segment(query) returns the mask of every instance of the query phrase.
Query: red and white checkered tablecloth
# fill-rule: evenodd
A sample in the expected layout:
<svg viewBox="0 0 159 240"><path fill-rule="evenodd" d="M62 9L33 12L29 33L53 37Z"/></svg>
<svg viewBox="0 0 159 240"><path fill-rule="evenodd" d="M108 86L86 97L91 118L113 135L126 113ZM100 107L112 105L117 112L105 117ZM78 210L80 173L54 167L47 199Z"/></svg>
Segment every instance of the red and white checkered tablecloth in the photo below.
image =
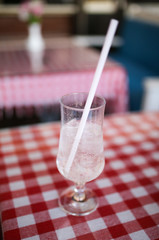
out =
<svg viewBox="0 0 159 240"><path fill-rule="evenodd" d="M62 47L52 48L46 48L44 53L43 60L43 68L41 71L42 73L53 72L57 72L76 71L94 69L97 64L98 59L99 55L98 51L88 48L74 46L70 46L66 47L60 46ZM11 51L11 49L7 50L7 49L4 50L0 49L0 76L12 75L29 74L33 74L28 54L26 50L22 49L14 49L14 47Z"/></svg>
<svg viewBox="0 0 159 240"><path fill-rule="evenodd" d="M44 59L44 68L41 74L36 75L32 73L27 55L27 54L24 50L0 51L0 77L0 113L5 111L10 113L8 115L12 115L12 109L18 109L26 107L36 107L56 103L62 95L72 92L89 91L93 78L99 57L99 52L87 48L71 46L73 47L62 48L46 49ZM111 107L114 110L111 112L125 112L128 107L128 91L127 74L124 68L116 62L108 61L104 69L98 88L97 93L108 99L110 99L113 103ZM4 116L1 113L0 118Z"/></svg>
<svg viewBox="0 0 159 240"><path fill-rule="evenodd" d="M136 240L155 240L159 239L159 133L159 113L139 113L135 114L115 115L108 117L104 120L104 133L105 167L103 173L95 180L86 184L95 191L98 197L99 205L97 210L89 215L84 217L76 217L65 214L58 206L57 200L61 191L71 184L59 173L56 167L56 156L58 149L60 123L37 125L13 129L8 129L0 131L0 207L2 224L2 228L4 240L17 240L21 239L26 240L57 240L75 239L82 240L86 239L109 240L115 239Z"/></svg>
<svg viewBox="0 0 159 240"><path fill-rule="evenodd" d="M61 96L67 94L71 92L75 92L84 91L88 92L90 88L94 74L94 70L87 71L80 71L57 73L42 74L37 76L35 75L13 76L0 77L0 109L9 109L21 107L37 106L42 105L52 104L57 102ZM121 66L109 64L103 72L97 91L97 93L106 98L114 100L114 106L112 106L115 112L125 112L127 109L128 96L127 83L127 75L125 71Z"/></svg>

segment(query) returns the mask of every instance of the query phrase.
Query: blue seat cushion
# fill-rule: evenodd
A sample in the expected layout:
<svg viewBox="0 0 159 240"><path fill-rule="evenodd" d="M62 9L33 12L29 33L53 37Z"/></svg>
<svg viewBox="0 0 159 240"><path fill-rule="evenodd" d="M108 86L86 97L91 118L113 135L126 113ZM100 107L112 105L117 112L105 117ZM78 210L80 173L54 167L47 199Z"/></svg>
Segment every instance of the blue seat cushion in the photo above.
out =
<svg viewBox="0 0 159 240"><path fill-rule="evenodd" d="M121 34L123 38L124 43L120 50L121 53L139 63L141 63L149 68L153 69L153 71L158 71L159 73L159 25L137 19L125 18L123 22L122 32Z"/></svg>
<svg viewBox="0 0 159 240"><path fill-rule="evenodd" d="M127 58L121 54L118 55L118 54L113 53L109 55L112 59L113 60L117 61L124 66L127 71L128 77L129 103L129 110L132 111L137 111L141 110L142 101L143 97L143 82L146 77L151 76L156 76L156 75L153 70L150 69L146 67L141 64L137 63L129 58Z"/></svg>

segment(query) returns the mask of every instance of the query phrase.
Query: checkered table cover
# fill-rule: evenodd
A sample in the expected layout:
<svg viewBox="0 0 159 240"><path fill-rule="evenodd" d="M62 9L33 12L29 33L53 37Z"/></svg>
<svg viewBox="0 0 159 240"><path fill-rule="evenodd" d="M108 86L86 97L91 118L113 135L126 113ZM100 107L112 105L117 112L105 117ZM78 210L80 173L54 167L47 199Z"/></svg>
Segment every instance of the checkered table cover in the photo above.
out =
<svg viewBox="0 0 159 240"><path fill-rule="evenodd" d="M84 217L78 217L67 215L59 208L57 200L61 192L71 184L59 173L56 167L56 158L58 147L60 123L37 125L12 129L8 129L0 131L0 206L2 225L4 240L17 240L21 239L26 240L57 240L75 239L82 240L87 239L108 240L112 239L137 240L154 240L159 239L159 191L159 113L140 113L136 114L115 115L104 119L104 135L105 167L103 172L98 178L91 182L86 186L92 188L98 196L99 206L96 211Z"/></svg>
<svg viewBox="0 0 159 240"><path fill-rule="evenodd" d="M51 73L39 75L28 75L6 76L0 77L0 109L4 109L6 112L10 111L14 108L20 109L26 107L32 107L44 106L50 104L57 103L60 97L71 92L88 92L90 88L94 74L95 70L71 71L65 72ZM113 105L114 112L124 112L127 110L128 100L128 92L127 75L125 69L119 65L113 63L109 61L102 74L102 76L97 90L97 94L99 94L107 99L113 99L114 103L114 107Z"/></svg>
<svg viewBox="0 0 159 240"><path fill-rule="evenodd" d="M32 72L27 53L22 47L19 49L12 44L5 46L4 42L4 50L0 48L0 118L3 118L3 112L11 118L14 111L15 110L17 116L26 115L28 118L28 111L25 109L31 107L42 109L41 107L50 104L56 103L62 95L72 92L89 91L95 71L99 57L99 52L95 50L73 45L72 41L68 39L68 44L63 44L67 39L65 39L62 43L60 39L50 44L47 40L47 47L44 56L44 67L42 73L35 76ZM104 69L98 88L97 93L111 100L113 112L125 112L128 107L128 91L127 74L124 68L117 63L109 60Z"/></svg>
<svg viewBox="0 0 159 240"><path fill-rule="evenodd" d="M78 71L82 70L94 69L97 63L99 56L99 52L92 49L81 47L74 46L62 47L62 46L59 48L46 48L44 53L43 60L43 68L41 72L43 73L50 72L57 72L74 71L74 70ZM11 49L7 50L7 48L5 51L0 49L0 76L12 75L29 74L33 74L28 54L24 49L14 49L14 47L11 51Z"/></svg>

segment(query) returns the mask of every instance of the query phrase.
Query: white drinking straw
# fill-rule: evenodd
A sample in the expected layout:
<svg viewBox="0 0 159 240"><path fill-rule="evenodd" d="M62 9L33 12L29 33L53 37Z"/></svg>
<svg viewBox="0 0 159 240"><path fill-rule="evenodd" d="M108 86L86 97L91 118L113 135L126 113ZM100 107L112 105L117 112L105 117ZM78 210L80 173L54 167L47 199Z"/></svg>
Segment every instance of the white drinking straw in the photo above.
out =
<svg viewBox="0 0 159 240"><path fill-rule="evenodd" d="M71 167L77 150L83 131L85 126L90 109L96 90L102 73L108 54L114 37L117 28L118 22L118 21L114 19L112 19L109 26L108 31L106 35L104 43L99 60L97 66L95 73L90 90L88 96L84 109L75 138L68 160L66 164L65 169L66 173L69 173Z"/></svg>

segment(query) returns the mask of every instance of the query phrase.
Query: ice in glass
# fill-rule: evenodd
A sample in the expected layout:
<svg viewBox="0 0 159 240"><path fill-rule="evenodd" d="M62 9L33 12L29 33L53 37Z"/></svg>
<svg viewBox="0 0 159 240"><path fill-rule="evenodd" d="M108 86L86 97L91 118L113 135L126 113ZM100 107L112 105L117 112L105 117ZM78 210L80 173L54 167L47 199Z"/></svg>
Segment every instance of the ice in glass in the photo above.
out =
<svg viewBox="0 0 159 240"><path fill-rule="evenodd" d="M104 114L105 105L105 101L102 97L95 96L84 128L83 133L81 138L74 158L71 166L68 173L66 170L66 164L68 160L79 125L87 98L88 94L86 93L73 93L62 97L60 102L61 104L61 131L60 135L59 148L57 158L57 166L60 173L66 178L70 180L75 183L75 186L65 190L60 197L59 204L64 211L73 215L84 215L88 214L92 212L96 209L97 205L97 201L94 193L89 189L85 188L85 183L86 183L98 177L102 171L105 163L103 151L103 131L102 127Z"/></svg>

